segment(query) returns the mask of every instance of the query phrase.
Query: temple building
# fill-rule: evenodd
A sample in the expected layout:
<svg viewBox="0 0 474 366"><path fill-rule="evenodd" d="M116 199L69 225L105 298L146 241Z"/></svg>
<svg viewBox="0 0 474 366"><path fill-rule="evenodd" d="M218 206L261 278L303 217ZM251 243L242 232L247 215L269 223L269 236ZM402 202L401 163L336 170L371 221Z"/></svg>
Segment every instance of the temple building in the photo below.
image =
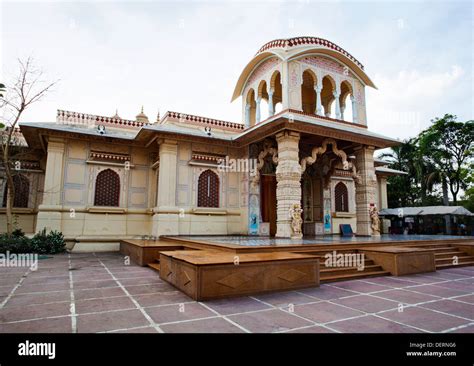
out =
<svg viewBox="0 0 474 366"><path fill-rule="evenodd" d="M357 235L368 236L375 234L370 212L387 208L387 176L402 173L388 168L384 162L374 158L374 151L397 145L398 141L368 130L365 87L376 88L359 61L342 48L327 40L311 37L273 40L264 45L244 68L236 84L231 100L242 99L242 121L232 122L169 111L160 117L149 119L142 109L134 121L122 118L117 113L112 117L58 110L55 123L28 122L20 124L17 134L26 154L15 174L16 194L14 212L18 226L29 234L44 229L59 230L76 250L115 249L119 240L144 236L183 235L266 235L278 238L338 234L341 224L349 224ZM0 182L0 199L5 206L6 183L2 175ZM292 215L301 215L301 234L296 231ZM5 230L5 207L0 214L1 231Z"/></svg>

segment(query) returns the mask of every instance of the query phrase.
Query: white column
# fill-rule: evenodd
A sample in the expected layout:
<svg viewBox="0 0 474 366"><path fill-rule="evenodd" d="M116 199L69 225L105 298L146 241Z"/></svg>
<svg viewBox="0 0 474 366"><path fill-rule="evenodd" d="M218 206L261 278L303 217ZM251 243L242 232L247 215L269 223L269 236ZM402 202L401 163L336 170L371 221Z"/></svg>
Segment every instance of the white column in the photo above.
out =
<svg viewBox="0 0 474 366"><path fill-rule="evenodd" d="M340 112L341 118L339 119L344 120L344 115L345 107L343 104L340 108L341 114Z"/></svg>
<svg viewBox="0 0 474 366"><path fill-rule="evenodd" d="M315 86L316 96L316 109L315 114L322 116L323 115L323 111L321 99L321 94L322 88L319 84L316 88Z"/></svg>
<svg viewBox="0 0 474 366"><path fill-rule="evenodd" d="M256 98L256 120L255 122L256 124L260 122L261 118L260 108L261 98L260 96Z"/></svg>
<svg viewBox="0 0 474 366"><path fill-rule="evenodd" d="M268 92L268 111L269 117L273 116L274 114L273 98L274 90L273 88L270 88Z"/></svg>
<svg viewBox="0 0 474 366"><path fill-rule="evenodd" d="M356 184L356 202L357 236L368 236L372 235L371 222L369 210L371 206L375 204L376 194L376 184L377 186L374 164L374 159L373 155L374 151L374 147L360 146L355 149L356 162L358 173L360 176L360 182Z"/></svg>
<svg viewBox="0 0 474 366"><path fill-rule="evenodd" d="M353 121L351 122L357 123L357 118L358 120L357 113L357 105L355 97L352 94L350 97L352 104L352 116Z"/></svg>
<svg viewBox="0 0 474 366"><path fill-rule="evenodd" d="M246 128L250 127L250 108L251 108L249 103L246 103L245 108L245 126Z"/></svg>
<svg viewBox="0 0 474 366"><path fill-rule="evenodd" d="M336 119L341 119L340 101L339 100L340 94L338 91L334 91L333 94L333 95L335 99L335 113Z"/></svg>

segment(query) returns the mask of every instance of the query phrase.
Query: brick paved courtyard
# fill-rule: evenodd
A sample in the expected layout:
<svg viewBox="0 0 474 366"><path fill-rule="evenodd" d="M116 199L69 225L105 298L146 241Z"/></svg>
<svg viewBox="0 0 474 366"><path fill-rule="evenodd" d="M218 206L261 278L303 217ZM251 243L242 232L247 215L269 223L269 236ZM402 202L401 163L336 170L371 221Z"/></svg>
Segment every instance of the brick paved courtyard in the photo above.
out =
<svg viewBox="0 0 474 366"><path fill-rule="evenodd" d="M154 270L133 265L124 265L122 256L117 253L98 253L94 254L64 254L40 260L38 270L33 272L22 268L0 268L0 332L79 332L263 332L368 333L459 332L474 333L474 267L464 267L441 270L435 273L397 277L382 277L326 284L318 288L206 302L195 302L160 279Z"/></svg>

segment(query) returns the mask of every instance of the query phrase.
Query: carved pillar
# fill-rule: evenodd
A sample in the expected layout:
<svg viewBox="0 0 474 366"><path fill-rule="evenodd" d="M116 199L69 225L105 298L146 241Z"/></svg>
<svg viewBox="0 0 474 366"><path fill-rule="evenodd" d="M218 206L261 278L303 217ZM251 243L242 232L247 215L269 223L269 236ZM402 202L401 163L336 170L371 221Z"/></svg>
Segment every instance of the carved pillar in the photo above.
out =
<svg viewBox="0 0 474 366"><path fill-rule="evenodd" d="M293 204L300 204L301 200L301 168L299 162L299 145L300 133L289 131L285 131L276 135L278 146L278 164L276 170L277 190L276 194L277 198L277 230L276 237L291 238L291 225L290 210Z"/></svg>
<svg viewBox="0 0 474 366"><path fill-rule="evenodd" d="M48 230L55 230L62 231L61 224L62 220L60 210L62 206L62 199L64 164L64 159L65 145L63 139L55 139L51 138L48 142L47 153L47 158L45 174L43 199L42 203L38 208L36 231L40 231L44 228Z"/></svg>
<svg viewBox="0 0 474 366"><path fill-rule="evenodd" d="M245 126L246 128L250 127L250 109L251 107L249 103L246 103L245 108Z"/></svg>
<svg viewBox="0 0 474 366"><path fill-rule="evenodd" d="M273 99L274 89L272 88L270 88L268 92L268 111L269 117L273 116L274 114L274 110Z"/></svg>
<svg viewBox="0 0 474 366"><path fill-rule="evenodd" d="M318 85L315 89L316 93L316 109L315 113L318 115L323 116L323 110L322 106L321 97L322 86Z"/></svg>
<svg viewBox="0 0 474 366"><path fill-rule="evenodd" d="M376 190L376 179L373 154L375 152L373 147L362 146L355 149L356 162L358 173L360 177L360 182L356 186L356 204L357 226L357 235L368 236L372 235L370 213L370 205L375 204Z"/></svg>
<svg viewBox="0 0 474 366"><path fill-rule="evenodd" d="M179 234L179 207L176 207L176 190L177 168L177 160L178 148L177 141L173 140L165 140L160 143L159 148L160 162L158 180L158 193L157 206L154 210L152 229L152 235L156 236L163 235L175 235Z"/></svg>
<svg viewBox="0 0 474 366"><path fill-rule="evenodd" d="M352 94L350 97L352 104L352 114L353 118L352 122L357 123L358 121L357 109L357 105L355 97Z"/></svg>
<svg viewBox="0 0 474 366"><path fill-rule="evenodd" d="M257 97L256 100L256 120L255 122L256 124L260 122L261 118L260 105L261 101L261 97Z"/></svg>
<svg viewBox="0 0 474 366"><path fill-rule="evenodd" d="M336 119L341 119L341 114L340 103L340 99L339 101L340 94L338 91L334 91L333 94L333 95L335 99L335 113Z"/></svg>

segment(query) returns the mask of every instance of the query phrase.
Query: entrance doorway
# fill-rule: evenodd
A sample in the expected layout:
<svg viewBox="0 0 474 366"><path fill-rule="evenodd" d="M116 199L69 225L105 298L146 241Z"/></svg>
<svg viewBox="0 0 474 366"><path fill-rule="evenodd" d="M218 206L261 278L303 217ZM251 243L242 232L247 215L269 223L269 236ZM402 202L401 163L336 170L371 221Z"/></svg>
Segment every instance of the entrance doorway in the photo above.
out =
<svg viewBox="0 0 474 366"><path fill-rule="evenodd" d="M276 190L276 175L262 175L260 180L261 182L261 206L262 222L269 223L269 230L270 236L274 237L276 234L277 209Z"/></svg>

